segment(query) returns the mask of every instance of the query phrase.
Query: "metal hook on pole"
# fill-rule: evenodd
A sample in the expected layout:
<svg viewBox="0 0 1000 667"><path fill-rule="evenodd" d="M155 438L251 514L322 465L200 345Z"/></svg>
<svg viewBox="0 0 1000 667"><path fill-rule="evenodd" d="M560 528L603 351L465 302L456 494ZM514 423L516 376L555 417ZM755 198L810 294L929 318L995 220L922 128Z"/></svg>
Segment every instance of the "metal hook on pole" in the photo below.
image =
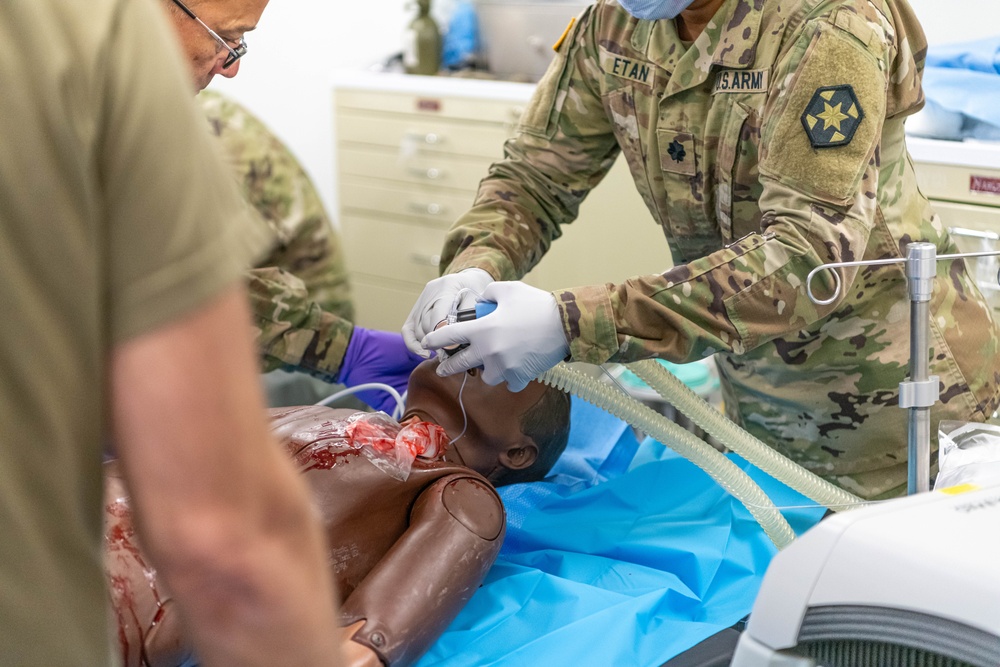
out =
<svg viewBox="0 0 1000 667"><path fill-rule="evenodd" d="M930 409L939 399L939 377L929 375L930 335L930 306L937 261L992 256L1000 256L1000 251L989 251L943 255L937 256L934 243L916 242L906 245L906 258L822 264L814 269L807 275L806 288L810 300L817 305L829 305L839 298L842 288L842 281L835 269L849 267L861 267L904 264L910 302L910 346L909 379L899 384L899 406L909 410L908 437L908 494L929 491L930 479ZM835 285L832 296L821 300L812 293L812 281L818 273L825 270L831 271Z"/></svg>

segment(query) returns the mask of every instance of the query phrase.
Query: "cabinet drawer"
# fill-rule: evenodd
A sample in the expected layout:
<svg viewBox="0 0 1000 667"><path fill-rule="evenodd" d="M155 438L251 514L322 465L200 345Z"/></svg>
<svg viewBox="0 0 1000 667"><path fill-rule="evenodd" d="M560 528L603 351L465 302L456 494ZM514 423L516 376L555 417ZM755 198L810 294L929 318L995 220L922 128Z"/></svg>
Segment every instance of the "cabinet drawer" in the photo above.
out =
<svg viewBox="0 0 1000 667"><path fill-rule="evenodd" d="M932 200L931 204L934 211L939 214L945 227L957 227L1000 234L1000 207L977 206L950 202Z"/></svg>
<svg viewBox="0 0 1000 667"><path fill-rule="evenodd" d="M432 93L422 94L383 92L338 88L335 94L335 106L340 114L349 109L357 109L364 113L369 113L373 110L411 115L431 119L453 119L490 122L513 127L518 122L527 102L527 95L524 102L515 102L467 97L452 97Z"/></svg>
<svg viewBox="0 0 1000 667"><path fill-rule="evenodd" d="M975 167L937 164L931 163L916 163L914 166L918 184L922 192L929 198L989 206L1000 206L1000 170Z"/></svg>
<svg viewBox="0 0 1000 667"><path fill-rule="evenodd" d="M337 116L338 124L337 129L339 141L346 144L362 143L386 146L408 155L438 154L443 153L480 157L495 160L503 157L503 144L512 131L498 124L476 123L394 115L350 110L343 110Z"/></svg>
<svg viewBox="0 0 1000 667"><path fill-rule="evenodd" d="M397 187L387 187L381 182L345 177L342 182L341 205L344 210L362 210L387 214L393 216L411 216L431 225L446 229L461 215L470 208L474 200L474 193L459 195L454 192L404 185Z"/></svg>
<svg viewBox="0 0 1000 667"><path fill-rule="evenodd" d="M426 282L438 277L438 264L446 230L392 219L379 219L353 214L345 217L341 226L346 260L350 271L371 276L384 277L410 283L419 291Z"/></svg>
<svg viewBox="0 0 1000 667"><path fill-rule="evenodd" d="M360 326L388 331L399 331L422 290L424 285L413 287L408 285L357 274L351 276L352 297L355 305L355 322Z"/></svg>
<svg viewBox="0 0 1000 667"><path fill-rule="evenodd" d="M449 155L404 157L397 151L374 147L362 149L341 145L338 156L341 174L388 180L433 187L457 189L472 192L476 192L480 180L486 176L493 160L481 158L471 158Z"/></svg>
<svg viewBox="0 0 1000 667"><path fill-rule="evenodd" d="M931 201L933 208L940 216L945 227L967 230L967 235L957 230L953 237L961 252L979 252L1000 250L1000 241L994 240L1000 233L1000 208L936 201ZM995 318L1000 316L1000 285L998 285L998 270L1000 270L1000 258L988 256L966 260L972 275L993 309ZM975 232L984 232L982 236L976 237ZM986 237L994 234L994 238Z"/></svg>

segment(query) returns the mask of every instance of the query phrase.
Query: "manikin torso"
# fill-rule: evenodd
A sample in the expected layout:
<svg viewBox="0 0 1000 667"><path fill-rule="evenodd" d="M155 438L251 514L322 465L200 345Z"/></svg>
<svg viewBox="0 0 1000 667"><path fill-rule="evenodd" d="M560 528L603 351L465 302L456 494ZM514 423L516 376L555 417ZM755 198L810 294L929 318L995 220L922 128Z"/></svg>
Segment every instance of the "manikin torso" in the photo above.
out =
<svg viewBox="0 0 1000 667"><path fill-rule="evenodd" d="M493 488L483 477L465 467L416 457L405 481L389 476L341 434L339 414L327 408L308 407L272 411L272 429L301 470L323 521L329 547L329 563L340 596L342 625L368 619L354 637L393 665L404 664L420 656L475 591L499 550L505 526L503 508ZM132 515L116 462L106 463L105 509L106 563L113 615L110 621L125 665L182 665L191 654L181 635L175 607L140 550L132 523Z"/></svg>

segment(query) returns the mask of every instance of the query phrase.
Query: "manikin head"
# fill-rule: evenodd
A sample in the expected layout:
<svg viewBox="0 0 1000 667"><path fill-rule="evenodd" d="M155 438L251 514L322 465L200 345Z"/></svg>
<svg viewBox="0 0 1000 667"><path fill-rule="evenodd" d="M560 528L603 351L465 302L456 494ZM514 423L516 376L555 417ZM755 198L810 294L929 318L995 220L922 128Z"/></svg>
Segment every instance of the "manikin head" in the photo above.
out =
<svg viewBox="0 0 1000 667"><path fill-rule="evenodd" d="M254 30L269 0L162 0L180 41L182 52L188 62L196 91L203 90L217 73L230 79L238 73L241 62L237 61L227 68L222 68L230 53L211 34L205 26L213 31L232 48L236 48L244 34ZM204 26L182 9L178 2L182 4L202 22Z"/></svg>
<svg viewBox="0 0 1000 667"><path fill-rule="evenodd" d="M570 399L563 391L533 381L521 392L510 392L504 384L491 386L484 383L476 369L444 378L436 374L437 358L422 362L411 375L408 386L407 409L402 421L415 416L422 420L439 424L455 442L449 445L444 458L449 462L464 465L480 473L496 486L543 479L565 448L568 439L570 420Z"/></svg>

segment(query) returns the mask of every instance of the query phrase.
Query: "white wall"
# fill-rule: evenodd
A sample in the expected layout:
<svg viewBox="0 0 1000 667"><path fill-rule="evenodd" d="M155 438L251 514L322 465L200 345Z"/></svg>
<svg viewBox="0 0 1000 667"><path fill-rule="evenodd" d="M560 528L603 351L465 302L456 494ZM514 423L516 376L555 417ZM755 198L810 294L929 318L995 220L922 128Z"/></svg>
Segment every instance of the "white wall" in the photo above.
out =
<svg viewBox="0 0 1000 667"><path fill-rule="evenodd" d="M1000 3L995 0L910 0L910 4L921 21L930 45L968 41L1000 35Z"/></svg>
<svg viewBox="0 0 1000 667"><path fill-rule="evenodd" d="M212 87L235 97L263 119L293 150L312 177L332 216L336 213L330 80L333 70L346 68L365 69L400 49L402 31L414 11L407 0L271 0L256 31L248 36L250 51L244 59L238 76L230 81L217 76ZM996 0L909 0L922 22L931 45L982 38L1000 34L1000 2ZM447 12L452 0L433 0L437 16Z"/></svg>
<svg viewBox="0 0 1000 667"><path fill-rule="evenodd" d="M216 76L210 87L236 98L264 121L294 152L312 178L332 216L337 212L333 181L334 168L333 159L332 109L330 80L333 70L344 68L365 69L400 49L401 35L411 12L404 6L405 0L363 0L356 2L341 0L271 0L256 30L246 36L250 51L242 60L238 75L231 80Z"/></svg>

